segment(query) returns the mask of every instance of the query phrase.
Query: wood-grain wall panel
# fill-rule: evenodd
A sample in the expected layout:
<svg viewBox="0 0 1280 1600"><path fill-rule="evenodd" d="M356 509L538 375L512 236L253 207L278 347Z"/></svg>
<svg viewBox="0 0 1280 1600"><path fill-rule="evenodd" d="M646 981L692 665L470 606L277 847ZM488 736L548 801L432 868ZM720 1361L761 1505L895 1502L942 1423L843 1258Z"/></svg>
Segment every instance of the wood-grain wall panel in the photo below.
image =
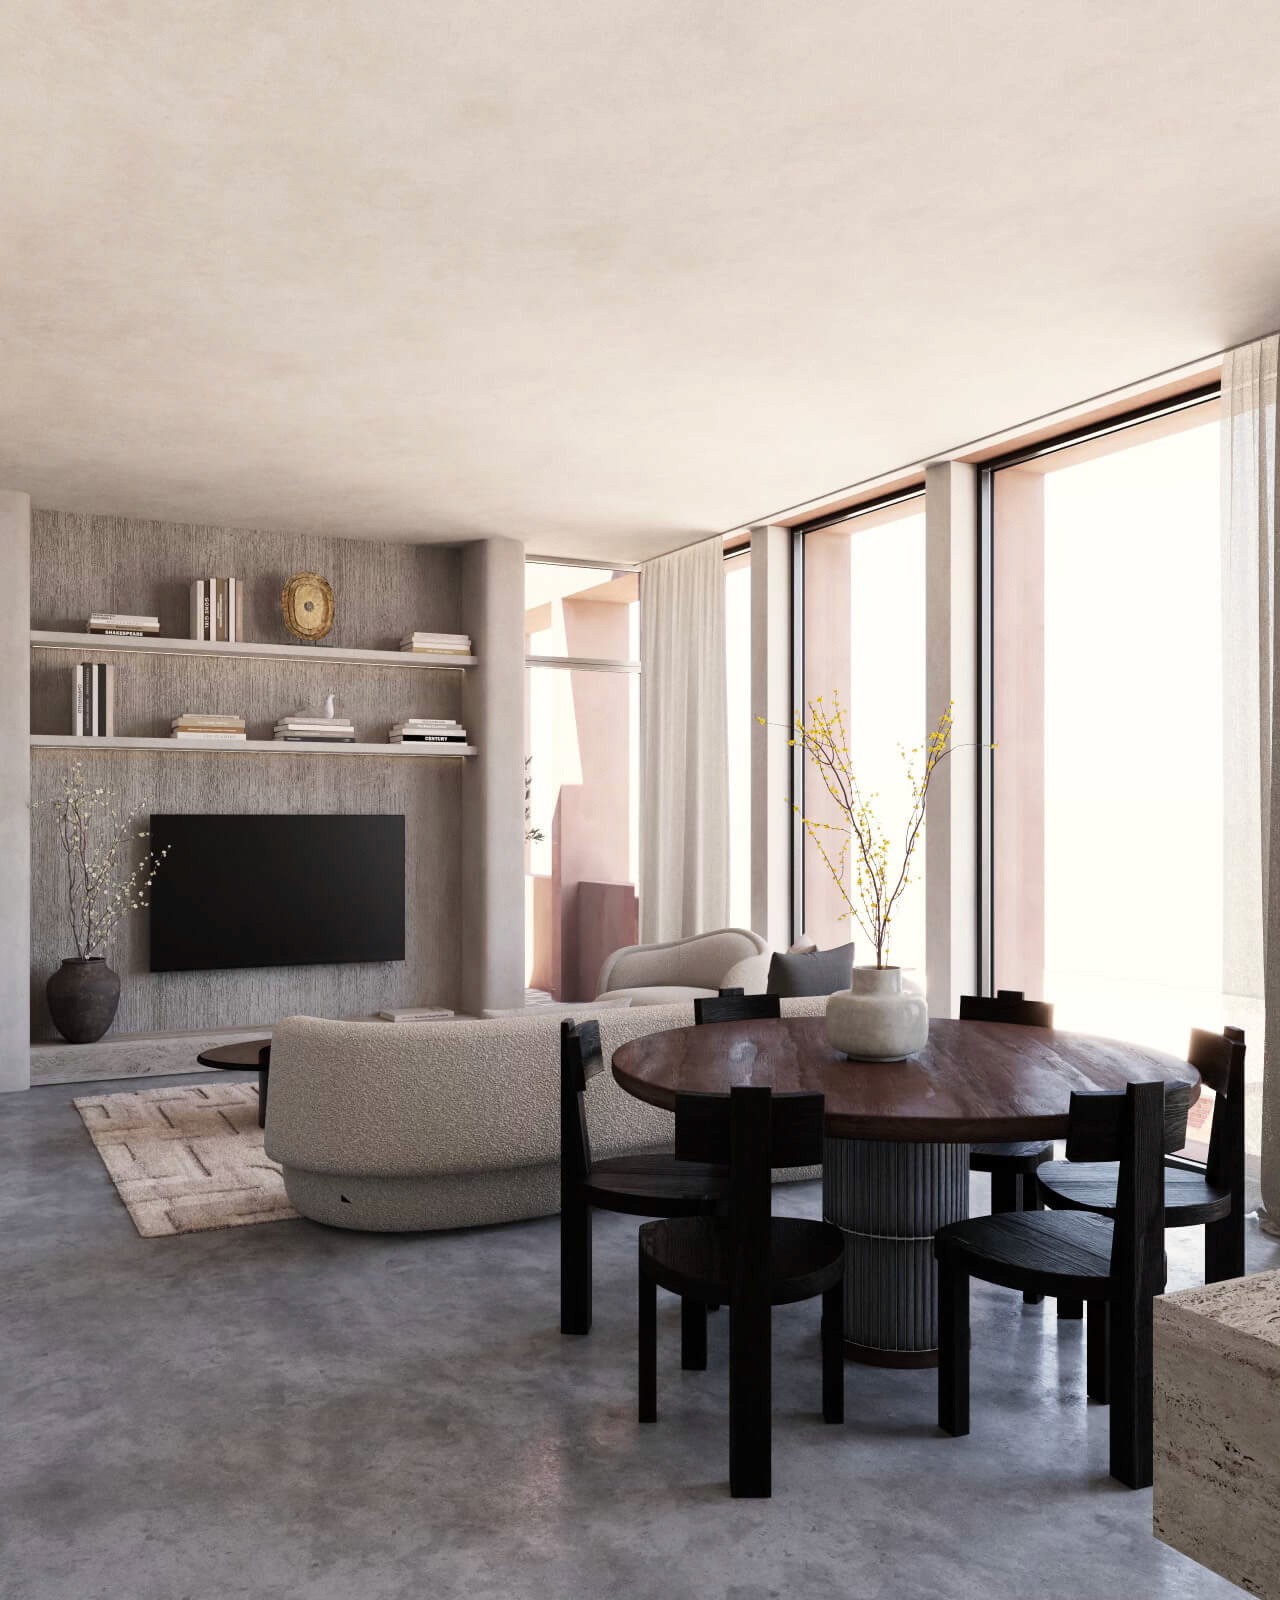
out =
<svg viewBox="0 0 1280 1600"><path fill-rule="evenodd" d="M151 974L145 911L122 926L107 955L124 980L115 1031L133 1033L269 1023L286 1014L362 1015L385 1007L457 1002L460 983L461 762L195 752L154 753L95 750L88 740L83 749L40 749L32 760L32 1038L55 1039L44 998L44 982L71 948L61 918L61 858L48 807L72 761L82 760L87 776L148 811L190 813L392 813L406 816L406 961L400 963ZM392 648L410 628L459 631L459 552L452 547L392 545L38 511L33 514L32 627L75 631L99 608L160 615L162 633L187 637L189 581L197 575L236 576L247 580L245 635L251 642L285 639L278 597L293 570L316 570L331 580L336 598L335 647ZM362 740L381 742L391 724L407 715L460 716L462 673L345 665L325 660L321 643L314 663L114 653L117 734L167 737L171 718L184 711L231 711L246 716L250 738L268 738L279 715L320 701L331 689ZM88 635L83 648L32 651L32 732L61 733L71 730L71 667L96 656Z"/></svg>

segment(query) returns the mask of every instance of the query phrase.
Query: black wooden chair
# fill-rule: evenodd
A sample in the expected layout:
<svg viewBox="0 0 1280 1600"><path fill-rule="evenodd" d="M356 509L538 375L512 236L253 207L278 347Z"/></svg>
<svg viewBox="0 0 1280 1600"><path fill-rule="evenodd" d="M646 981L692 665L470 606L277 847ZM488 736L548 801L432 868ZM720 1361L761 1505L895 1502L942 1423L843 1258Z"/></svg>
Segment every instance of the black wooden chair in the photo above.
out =
<svg viewBox="0 0 1280 1600"><path fill-rule="evenodd" d="M734 1497L768 1497L771 1491L771 1307L822 1296L822 1388L824 1421L843 1422L843 1307L844 1243L839 1230L826 1222L771 1216L771 1167L811 1164L821 1156L823 1109L822 1095L773 1096L767 1087L734 1087L728 1095L677 1095L676 1155L705 1163L729 1162L730 1186L727 1218L702 1217L645 1223L639 1235L639 1421L654 1422L657 1416L657 1287L704 1305L727 1303L730 1309L730 1488Z"/></svg>
<svg viewBox="0 0 1280 1600"><path fill-rule="evenodd" d="M1099 1366L1105 1361L1110 1395L1110 1474L1135 1489L1152 1483L1152 1302L1165 1283L1162 1159L1185 1141L1188 1092L1149 1083L1130 1085L1125 1093L1072 1093L1067 1144L1068 1161L1118 1161L1117 1201L1113 1218L1075 1210L1004 1213L950 1224L937 1231L934 1248L939 1267L939 1425L953 1437L969 1433L969 1281L973 1278L1017 1290L1089 1301L1089 1393L1100 1399Z"/></svg>
<svg viewBox="0 0 1280 1600"><path fill-rule="evenodd" d="M761 994L746 995L742 989L722 990L717 997L699 997L694 1000L695 1025L739 1021L776 1019L781 1016L780 996Z"/></svg>
<svg viewBox="0 0 1280 1600"><path fill-rule="evenodd" d="M561 1091L560 1120L561 1194L561 1333L585 1336L592 1326L592 1261L591 1216L593 1207L641 1217L696 1217L722 1210L728 1194L727 1168L677 1158L671 1153L615 1157L596 1162L592 1159L585 1103L586 1084L604 1068L598 1022L588 1021L578 1025L568 1018L561 1024ZM704 1368L706 1360L706 1307L691 1300L681 1309L685 1365Z"/></svg>
<svg viewBox="0 0 1280 1600"><path fill-rule="evenodd" d="M1243 1030L1227 1027L1222 1035L1193 1029L1187 1059L1215 1094L1208 1155L1203 1172L1166 1164L1164 1172L1164 1223L1169 1228L1205 1225L1205 1282L1212 1283L1245 1275L1245 1046ZM1115 1215L1119 1172L1113 1164L1065 1161L1048 1163L1038 1171L1044 1203L1051 1208Z"/></svg>
<svg viewBox="0 0 1280 1600"><path fill-rule="evenodd" d="M993 1214L1040 1208L1037 1180L1037 1169L1052 1157L1052 1144L1048 1141L1011 1141L974 1144L970 1152L970 1170L988 1173L991 1177L991 1207ZM1026 1001L1022 991L999 990L995 997L962 996L960 1000L960 1019L1049 1028L1053 1027L1053 1006L1045 1001ZM1041 1295L1028 1294L1023 1298L1027 1304L1040 1303Z"/></svg>

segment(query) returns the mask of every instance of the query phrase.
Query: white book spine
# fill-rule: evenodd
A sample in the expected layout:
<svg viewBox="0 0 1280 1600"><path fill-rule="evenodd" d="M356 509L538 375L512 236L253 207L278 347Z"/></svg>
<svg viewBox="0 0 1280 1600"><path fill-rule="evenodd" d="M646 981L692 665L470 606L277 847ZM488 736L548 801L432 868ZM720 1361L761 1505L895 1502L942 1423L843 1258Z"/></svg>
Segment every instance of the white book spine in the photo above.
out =
<svg viewBox="0 0 1280 1600"><path fill-rule="evenodd" d="M105 735L110 738L115 735L114 718L114 695L116 668L113 663L108 663L105 667Z"/></svg>
<svg viewBox="0 0 1280 1600"><path fill-rule="evenodd" d="M75 735L82 738L84 731L82 668L78 663L73 669L73 731Z"/></svg>

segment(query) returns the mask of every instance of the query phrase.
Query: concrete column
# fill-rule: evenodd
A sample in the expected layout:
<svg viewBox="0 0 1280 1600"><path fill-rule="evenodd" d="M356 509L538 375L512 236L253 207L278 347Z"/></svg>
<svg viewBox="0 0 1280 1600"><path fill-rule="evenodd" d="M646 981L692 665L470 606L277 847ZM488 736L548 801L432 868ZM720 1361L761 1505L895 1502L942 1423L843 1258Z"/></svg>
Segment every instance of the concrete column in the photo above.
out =
<svg viewBox="0 0 1280 1600"><path fill-rule="evenodd" d="M852 726L852 699L871 686L852 682L852 538L847 527L836 525L805 536L804 583L804 717L811 721L809 705L822 696L829 710L833 693L838 693L845 707L847 728ZM818 850L806 840L803 880L803 925L797 930L825 949L853 941L858 964L875 961L860 928L849 919L847 902ZM848 820L810 764L806 761L805 815L817 822L845 829ZM853 889L853 882L846 876L846 887Z"/></svg>
<svg viewBox="0 0 1280 1600"><path fill-rule="evenodd" d="M462 784L462 901L459 920L462 978L461 1009L476 1015L484 1008L516 1007L522 1003L524 986L523 753L524 687L524 550L518 541L496 537L462 546L462 627L471 634L478 665L464 673L463 722L480 753L465 761Z"/></svg>
<svg viewBox="0 0 1280 1600"><path fill-rule="evenodd" d="M30 938L31 916L30 854L30 554L31 502L25 493L0 491L0 668L0 949L4 953L0 968L0 1091L26 1089L30 1081Z"/></svg>
<svg viewBox="0 0 1280 1600"><path fill-rule="evenodd" d="M1045 770L1044 717L1044 473L1009 467L998 474L996 514L1000 533L994 554L995 605L994 610L994 810L998 820L994 869L994 986L1021 990L1031 998L1044 998Z"/></svg>
<svg viewBox="0 0 1280 1600"><path fill-rule="evenodd" d="M751 579L752 729L751 760L751 926L775 948L785 950L792 941L791 868L790 843L793 818L786 801L792 790L791 755L785 730L792 722L792 531L782 526L763 526L752 529L750 552ZM757 718L764 717L768 726L761 726Z"/></svg>
<svg viewBox="0 0 1280 1600"><path fill-rule="evenodd" d="M927 632L926 705L931 728L952 702L955 743L969 745L977 738L977 514L976 469L962 463L936 462L926 468L926 610ZM955 1017L960 994L974 991L978 974L977 917L977 753L967 748L948 758L938 770L930 790L927 818L926 895L927 994L931 1016Z"/></svg>

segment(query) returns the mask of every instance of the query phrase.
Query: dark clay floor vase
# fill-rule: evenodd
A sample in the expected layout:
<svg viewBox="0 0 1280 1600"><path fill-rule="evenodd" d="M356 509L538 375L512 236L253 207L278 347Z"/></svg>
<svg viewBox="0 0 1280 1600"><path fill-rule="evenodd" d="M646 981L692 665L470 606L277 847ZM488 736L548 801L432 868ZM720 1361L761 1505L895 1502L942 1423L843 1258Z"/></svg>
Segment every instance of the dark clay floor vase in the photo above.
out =
<svg viewBox="0 0 1280 1600"><path fill-rule="evenodd" d="M73 1043L90 1043L98 1040L108 1031L115 1017L120 995L120 976L106 964L104 957L64 959L59 970L49 978L46 988L47 999L52 1020L64 1038Z"/></svg>

